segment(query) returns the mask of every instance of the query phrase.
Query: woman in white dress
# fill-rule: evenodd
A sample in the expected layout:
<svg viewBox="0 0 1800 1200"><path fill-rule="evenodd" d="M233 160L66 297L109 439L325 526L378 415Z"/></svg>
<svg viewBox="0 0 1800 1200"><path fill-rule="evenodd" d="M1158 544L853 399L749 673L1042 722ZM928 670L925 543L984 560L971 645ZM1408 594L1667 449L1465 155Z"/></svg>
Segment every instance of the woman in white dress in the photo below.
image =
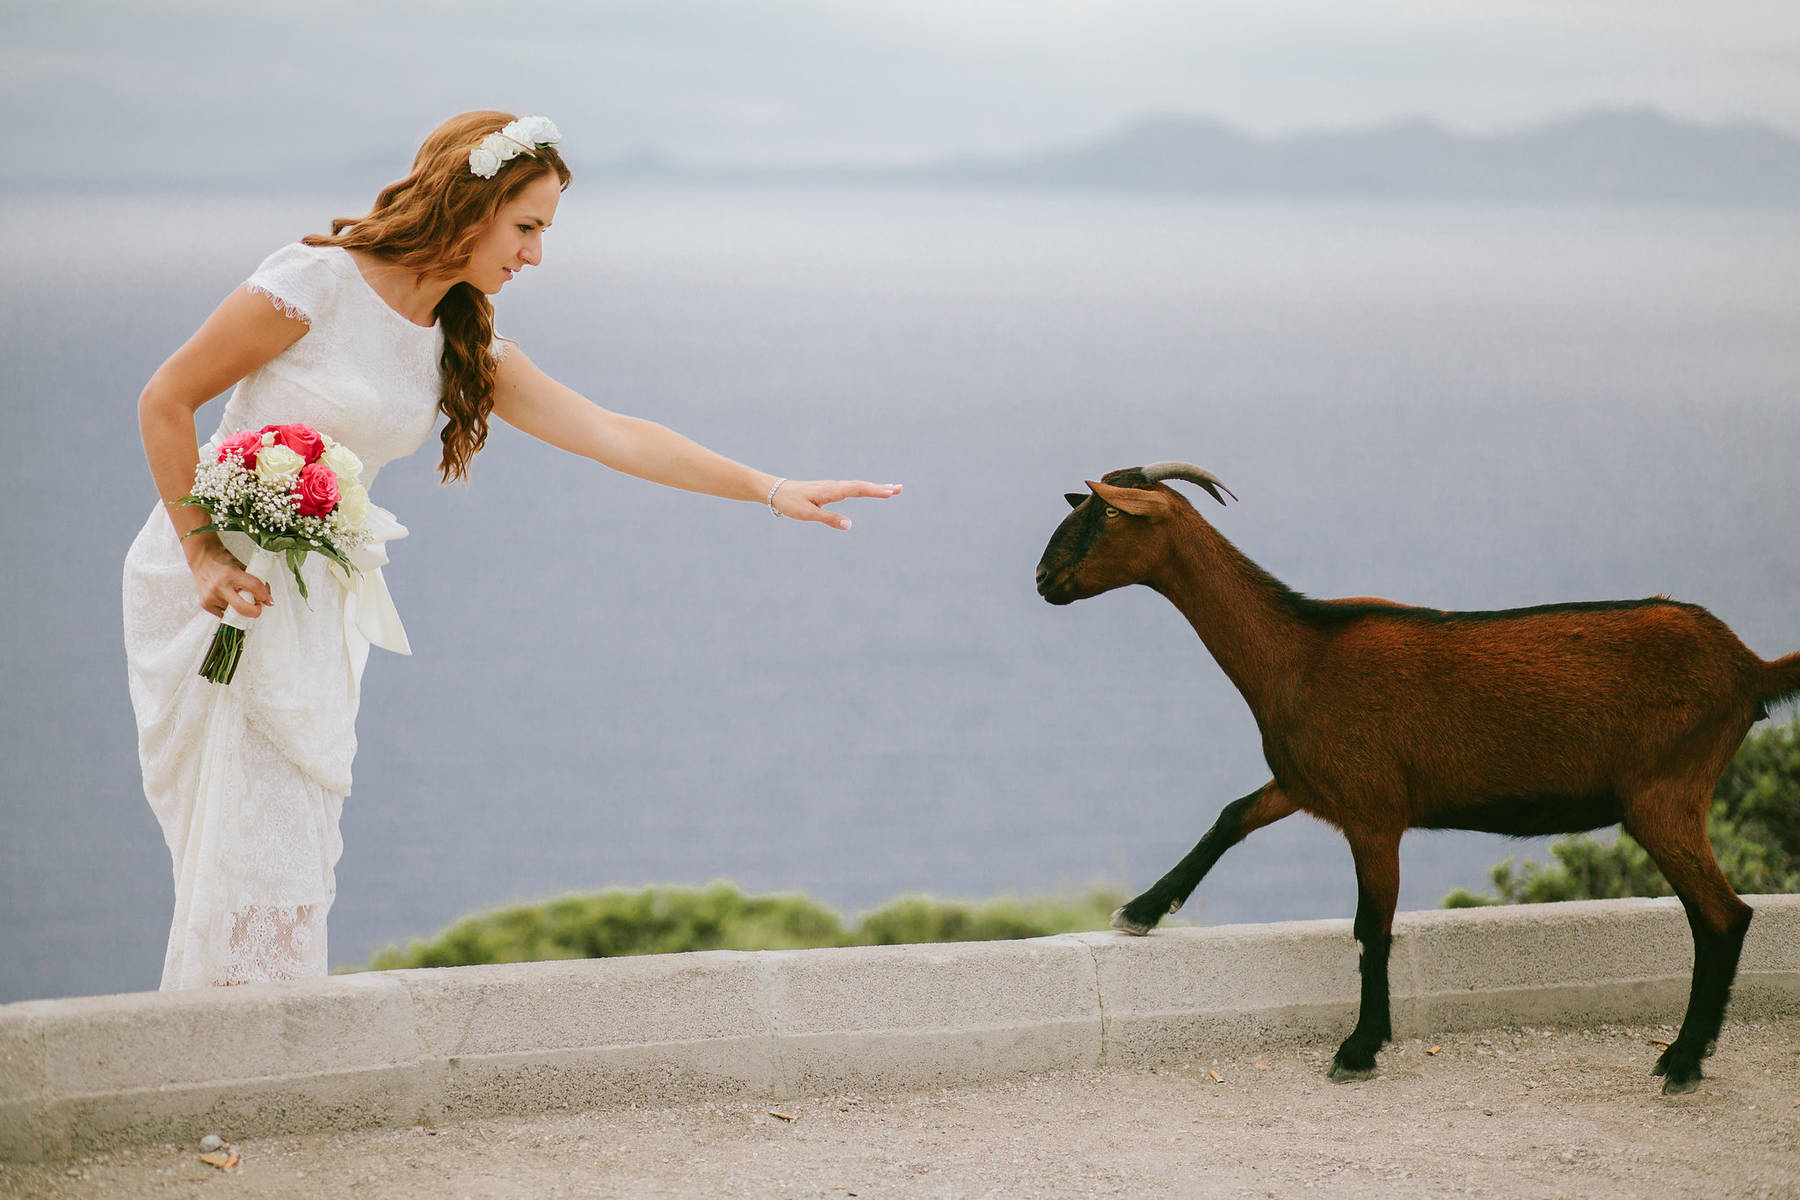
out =
<svg viewBox="0 0 1800 1200"><path fill-rule="evenodd" d="M490 296L542 256L542 240L570 178L551 122L485 110L454 117L426 138L407 177L382 191L371 213L274 252L153 375L138 406L145 450L163 504L153 511L127 555L124 583L125 636L145 791L172 855L177 899L161 982L164 989L308 977L326 973L325 922L335 891L341 808L350 789L361 672L371 645L409 652L379 570L386 542L406 533L384 510L371 507L368 570L349 577L312 554L303 569L311 600L303 600L285 569L263 582L243 570L247 546L197 529L206 514L174 503L190 490L196 463L230 435L284 422L312 425L357 453L370 489L382 465L417 449L443 413L441 472L447 481L464 476L493 416L558 447L647 480L720 497L765 503L777 514L848 530L850 522L824 506L849 497L892 497L899 486L837 481L793 482L732 462L655 423L605 411L539 371L511 342L494 338ZM227 605L253 621L233 683L214 685L197 672ZM193 420L204 402L235 383L216 432L202 450Z"/></svg>

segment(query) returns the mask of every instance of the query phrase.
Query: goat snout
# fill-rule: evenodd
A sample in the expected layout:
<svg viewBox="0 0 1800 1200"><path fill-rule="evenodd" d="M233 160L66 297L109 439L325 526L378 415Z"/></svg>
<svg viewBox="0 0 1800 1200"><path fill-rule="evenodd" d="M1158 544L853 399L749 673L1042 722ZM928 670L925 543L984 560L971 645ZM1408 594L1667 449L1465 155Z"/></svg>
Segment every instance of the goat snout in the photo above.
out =
<svg viewBox="0 0 1800 1200"><path fill-rule="evenodd" d="M1070 571L1057 572L1047 566L1039 565L1036 574L1036 589L1040 595L1050 603L1056 605L1064 605L1072 603L1073 598L1063 589Z"/></svg>

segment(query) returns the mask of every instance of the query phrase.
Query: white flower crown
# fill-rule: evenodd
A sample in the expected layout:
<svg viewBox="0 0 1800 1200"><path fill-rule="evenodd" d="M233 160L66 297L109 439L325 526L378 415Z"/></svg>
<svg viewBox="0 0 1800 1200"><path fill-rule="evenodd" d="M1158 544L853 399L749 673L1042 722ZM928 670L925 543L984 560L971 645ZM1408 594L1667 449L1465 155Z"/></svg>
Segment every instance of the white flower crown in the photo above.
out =
<svg viewBox="0 0 1800 1200"><path fill-rule="evenodd" d="M530 116L513 121L498 131L488 135L469 153L470 173L485 179L492 178L503 164L522 153L535 157L537 147L558 145L562 137L554 123L544 116Z"/></svg>

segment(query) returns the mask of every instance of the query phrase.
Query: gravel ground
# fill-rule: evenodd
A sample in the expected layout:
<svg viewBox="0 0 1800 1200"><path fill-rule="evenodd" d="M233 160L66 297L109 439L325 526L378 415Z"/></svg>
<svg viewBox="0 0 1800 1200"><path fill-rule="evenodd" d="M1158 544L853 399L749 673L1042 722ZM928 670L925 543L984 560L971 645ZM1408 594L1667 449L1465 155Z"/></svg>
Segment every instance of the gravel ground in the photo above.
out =
<svg viewBox="0 0 1800 1200"><path fill-rule="evenodd" d="M128 1148L54 1164L0 1164L0 1197L417 1198L424 1200L619 1197L1148 1197L1325 1195L1356 1198L1403 1195L1519 1197L1800 1197L1800 1025L1730 1022L1699 1092L1664 1098L1648 1071L1668 1030L1639 1027L1573 1031L1506 1029L1426 1041L1406 1039L1384 1051L1380 1077L1337 1086L1323 1079L1327 1048L1274 1050L1256 1059L1201 1060L1162 1070L1100 1070L893 1096L844 1095L779 1102L716 1102L471 1121L458 1126L248 1139L234 1146L240 1162L226 1171L201 1162L199 1145Z"/></svg>

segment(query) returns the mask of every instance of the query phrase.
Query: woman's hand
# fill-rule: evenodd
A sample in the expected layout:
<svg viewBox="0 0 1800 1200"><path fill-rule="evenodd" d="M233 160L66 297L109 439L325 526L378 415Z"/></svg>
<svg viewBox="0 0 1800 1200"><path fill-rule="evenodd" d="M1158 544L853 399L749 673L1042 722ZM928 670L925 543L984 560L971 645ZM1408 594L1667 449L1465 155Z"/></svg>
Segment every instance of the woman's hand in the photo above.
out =
<svg viewBox="0 0 1800 1200"><path fill-rule="evenodd" d="M257 618L264 607L273 607L272 595L267 584L248 572L212 533L192 536L187 547L189 564L195 578L196 591L201 607L215 617L223 617L228 605L247 618Z"/></svg>
<svg viewBox="0 0 1800 1200"><path fill-rule="evenodd" d="M824 506L849 498L889 498L902 492L901 484L879 485L861 481L807 481L783 480L775 491L771 504L780 514L797 520L822 522L840 531L849 531L852 522L841 514L827 510Z"/></svg>

